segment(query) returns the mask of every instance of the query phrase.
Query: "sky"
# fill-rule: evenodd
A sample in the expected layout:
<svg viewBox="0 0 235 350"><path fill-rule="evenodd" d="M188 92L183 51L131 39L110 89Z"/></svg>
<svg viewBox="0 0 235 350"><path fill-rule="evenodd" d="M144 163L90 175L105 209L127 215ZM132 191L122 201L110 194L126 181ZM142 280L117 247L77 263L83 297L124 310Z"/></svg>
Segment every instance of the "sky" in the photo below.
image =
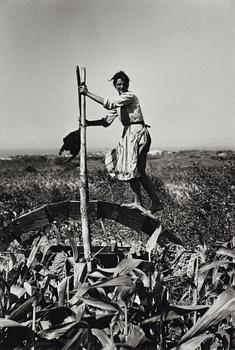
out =
<svg viewBox="0 0 235 350"><path fill-rule="evenodd" d="M151 125L152 149L178 150L183 149L235 149L235 45L235 33L234 24L235 2L231 0L0 0L0 126L1 150L7 149L19 153L24 149L59 149L66 134L77 128L78 104L76 74L76 66L85 67L87 71L87 84L90 91L104 97L116 97L117 93L109 80L116 71L123 70L130 76L130 88L139 98L146 123ZM117 119L109 128L95 127L87 129L87 149L107 149L115 146L121 135L122 127ZM94 119L104 117L107 111L100 105L87 98L86 119Z"/></svg>

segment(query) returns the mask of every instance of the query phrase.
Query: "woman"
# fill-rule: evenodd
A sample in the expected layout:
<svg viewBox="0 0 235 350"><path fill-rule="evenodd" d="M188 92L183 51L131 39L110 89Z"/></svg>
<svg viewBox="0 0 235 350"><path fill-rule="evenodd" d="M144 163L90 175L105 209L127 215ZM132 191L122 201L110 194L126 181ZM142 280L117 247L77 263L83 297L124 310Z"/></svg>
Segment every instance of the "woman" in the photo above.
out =
<svg viewBox="0 0 235 350"><path fill-rule="evenodd" d="M147 154L150 148L151 140L146 124L145 124L138 98L133 93L129 91L129 78L124 71L118 71L111 79L115 88L120 96L114 100L101 97L90 92L86 86L79 86L79 92L100 104L110 112L105 118L98 120L86 121L86 126L96 126L100 125L106 127L110 126L114 119L117 117L119 118L124 127L122 137L116 149L113 150L107 154L105 160L106 166L111 176L116 176L119 180L128 181L134 194L134 201L133 206L142 206L141 191L141 184L146 191L151 201L151 213L164 209L155 192L153 184L146 174L146 166Z"/></svg>

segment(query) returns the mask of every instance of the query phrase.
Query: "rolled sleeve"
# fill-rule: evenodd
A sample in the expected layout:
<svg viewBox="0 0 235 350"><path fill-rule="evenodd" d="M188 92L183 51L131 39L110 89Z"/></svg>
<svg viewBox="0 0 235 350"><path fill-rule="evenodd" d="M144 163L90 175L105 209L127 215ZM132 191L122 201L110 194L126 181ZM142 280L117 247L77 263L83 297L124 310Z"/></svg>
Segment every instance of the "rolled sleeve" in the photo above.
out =
<svg viewBox="0 0 235 350"><path fill-rule="evenodd" d="M116 99L113 100L108 98L104 98L104 100L103 107L109 110L111 110L120 107L128 105L132 103L133 98L133 94L129 92L126 92L121 95Z"/></svg>

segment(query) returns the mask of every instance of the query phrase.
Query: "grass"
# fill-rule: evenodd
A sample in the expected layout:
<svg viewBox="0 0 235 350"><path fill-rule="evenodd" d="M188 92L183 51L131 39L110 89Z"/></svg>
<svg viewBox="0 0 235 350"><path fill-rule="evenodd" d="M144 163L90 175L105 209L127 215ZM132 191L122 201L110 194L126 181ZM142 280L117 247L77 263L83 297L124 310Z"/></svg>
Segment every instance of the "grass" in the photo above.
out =
<svg viewBox="0 0 235 350"><path fill-rule="evenodd" d="M155 185L158 194L164 205L164 209L161 215L161 219L164 225L183 238L186 244L197 244L202 237L210 246L218 241L230 239L233 233L234 227L234 152L183 151L170 153L166 152L148 160L148 173ZM67 164L62 163L65 158L40 156L18 156L9 161L0 161L0 190L1 194L0 211L0 223L4 225L15 217L45 204L65 200L79 200L79 159ZM127 183L109 179L102 158L90 156L88 160L89 185L90 199L111 201L119 204L131 202L131 192ZM144 193L144 204L147 208L150 204Z"/></svg>

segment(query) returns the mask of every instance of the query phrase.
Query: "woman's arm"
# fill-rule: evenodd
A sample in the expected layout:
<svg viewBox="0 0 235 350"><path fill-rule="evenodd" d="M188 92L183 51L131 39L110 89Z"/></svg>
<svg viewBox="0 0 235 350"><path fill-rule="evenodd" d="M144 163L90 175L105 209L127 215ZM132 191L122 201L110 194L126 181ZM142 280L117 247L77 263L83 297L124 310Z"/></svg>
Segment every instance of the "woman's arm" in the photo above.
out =
<svg viewBox="0 0 235 350"><path fill-rule="evenodd" d="M101 119L95 120L86 120L86 126L102 126L106 128L106 127L110 126L118 115L117 110L115 109L111 111L110 111L108 115L105 117Z"/></svg>
<svg viewBox="0 0 235 350"><path fill-rule="evenodd" d="M104 106L103 107L109 110L124 106L131 104L136 97L135 98L134 94L128 91L118 97L117 99L111 100L107 98L104 98L100 96L94 94L89 91L86 85L81 85L79 88L79 93L89 97L90 98L100 104Z"/></svg>
<svg viewBox="0 0 235 350"><path fill-rule="evenodd" d="M104 98L100 96L94 94L88 91L88 90L87 86L83 85L82 84L79 88L79 93L84 95L90 98L96 102L103 105L104 103Z"/></svg>
<svg viewBox="0 0 235 350"><path fill-rule="evenodd" d="M108 124L105 120L105 118L101 118L103 119L91 120L87 120L86 118L86 126L101 126L106 127L110 125L111 124Z"/></svg>

